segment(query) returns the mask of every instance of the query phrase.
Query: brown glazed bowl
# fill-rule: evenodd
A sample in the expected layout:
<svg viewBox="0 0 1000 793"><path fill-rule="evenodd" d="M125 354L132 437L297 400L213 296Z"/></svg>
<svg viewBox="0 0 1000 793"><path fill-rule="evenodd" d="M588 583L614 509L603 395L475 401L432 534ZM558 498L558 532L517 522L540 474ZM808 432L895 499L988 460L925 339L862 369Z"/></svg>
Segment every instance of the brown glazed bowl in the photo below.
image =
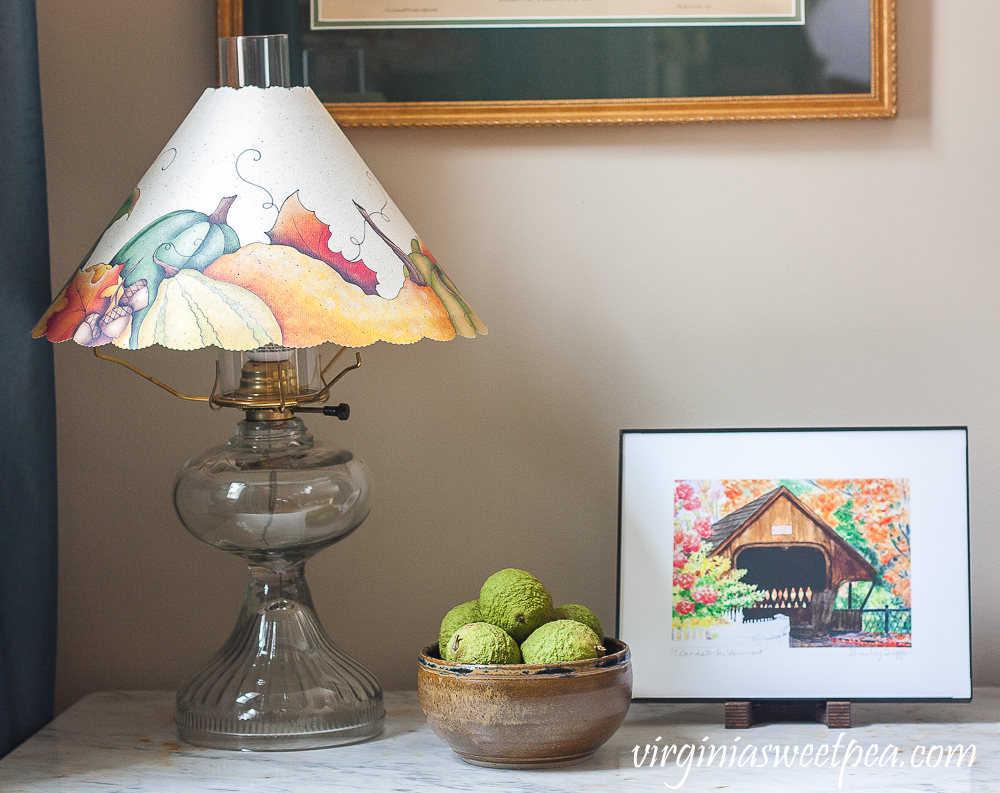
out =
<svg viewBox="0 0 1000 793"><path fill-rule="evenodd" d="M436 643L425 648L420 655L418 678L419 702L433 731L468 763L487 767L516 769L547 768L579 762L588 758L616 732L626 716L631 701L632 673L629 647L616 639L605 638L606 655L600 658L559 664L473 665L441 661Z"/></svg>

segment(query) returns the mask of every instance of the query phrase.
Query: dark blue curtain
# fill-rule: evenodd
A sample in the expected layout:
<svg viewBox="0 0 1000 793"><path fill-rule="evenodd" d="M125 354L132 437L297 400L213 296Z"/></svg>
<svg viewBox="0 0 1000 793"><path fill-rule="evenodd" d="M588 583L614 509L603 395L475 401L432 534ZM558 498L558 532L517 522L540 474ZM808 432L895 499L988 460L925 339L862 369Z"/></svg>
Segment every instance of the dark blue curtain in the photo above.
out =
<svg viewBox="0 0 1000 793"><path fill-rule="evenodd" d="M57 520L54 388L51 343L31 338L31 330L51 300L45 171L39 81L35 0L0 0L0 340L0 558L0 757L52 718L55 657L57 549Z"/></svg>

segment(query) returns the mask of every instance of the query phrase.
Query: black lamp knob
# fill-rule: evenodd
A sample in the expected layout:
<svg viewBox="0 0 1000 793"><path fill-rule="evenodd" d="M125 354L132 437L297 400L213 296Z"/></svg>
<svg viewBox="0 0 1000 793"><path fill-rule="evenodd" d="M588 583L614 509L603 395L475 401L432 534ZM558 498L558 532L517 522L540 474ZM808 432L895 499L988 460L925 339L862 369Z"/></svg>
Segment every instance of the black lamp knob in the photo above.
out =
<svg viewBox="0 0 1000 793"><path fill-rule="evenodd" d="M347 420L350 415L350 406L346 403L339 403L341 404L330 406L323 406L323 416L332 416L342 420Z"/></svg>

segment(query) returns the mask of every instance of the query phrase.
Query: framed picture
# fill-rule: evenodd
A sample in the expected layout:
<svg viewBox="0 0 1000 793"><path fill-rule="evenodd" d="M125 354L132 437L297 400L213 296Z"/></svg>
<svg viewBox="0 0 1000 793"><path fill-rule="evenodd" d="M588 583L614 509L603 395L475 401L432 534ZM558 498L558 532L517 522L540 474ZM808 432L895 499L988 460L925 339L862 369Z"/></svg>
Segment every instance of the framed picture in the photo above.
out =
<svg viewBox="0 0 1000 793"><path fill-rule="evenodd" d="M677 0L445 0L430 6L383 3L379 0L216 0L219 36L285 33L289 35L293 84L311 86L341 126L410 126L676 123L706 121L894 117L896 113L895 0L718 0L694 4Z"/></svg>
<svg viewBox="0 0 1000 793"><path fill-rule="evenodd" d="M804 699L850 700L969 699L972 694L968 522L967 429L953 427L910 429L680 430L625 430L621 431L617 636L632 647L635 699L708 700Z"/></svg>

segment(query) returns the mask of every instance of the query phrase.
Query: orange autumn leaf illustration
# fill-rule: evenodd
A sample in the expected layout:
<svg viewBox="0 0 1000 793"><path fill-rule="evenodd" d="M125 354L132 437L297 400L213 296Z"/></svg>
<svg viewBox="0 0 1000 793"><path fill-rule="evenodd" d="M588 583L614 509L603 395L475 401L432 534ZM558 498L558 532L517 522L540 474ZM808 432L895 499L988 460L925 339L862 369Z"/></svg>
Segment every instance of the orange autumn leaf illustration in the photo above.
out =
<svg viewBox="0 0 1000 793"><path fill-rule="evenodd" d="M329 226L321 222L313 212L302 205L297 191L284 200L274 225L267 235L272 244L291 247L306 255L319 260L331 267L347 281L359 287L368 295L375 295L378 283L377 274L360 259L352 262L339 253L331 251L328 245L331 234Z"/></svg>
<svg viewBox="0 0 1000 793"><path fill-rule="evenodd" d="M117 287L121 264L113 267L102 263L89 266L76 272L49 309L36 326L32 333L36 339L44 335L52 342L64 341L72 338L77 329L89 314L103 314L110 305Z"/></svg>

